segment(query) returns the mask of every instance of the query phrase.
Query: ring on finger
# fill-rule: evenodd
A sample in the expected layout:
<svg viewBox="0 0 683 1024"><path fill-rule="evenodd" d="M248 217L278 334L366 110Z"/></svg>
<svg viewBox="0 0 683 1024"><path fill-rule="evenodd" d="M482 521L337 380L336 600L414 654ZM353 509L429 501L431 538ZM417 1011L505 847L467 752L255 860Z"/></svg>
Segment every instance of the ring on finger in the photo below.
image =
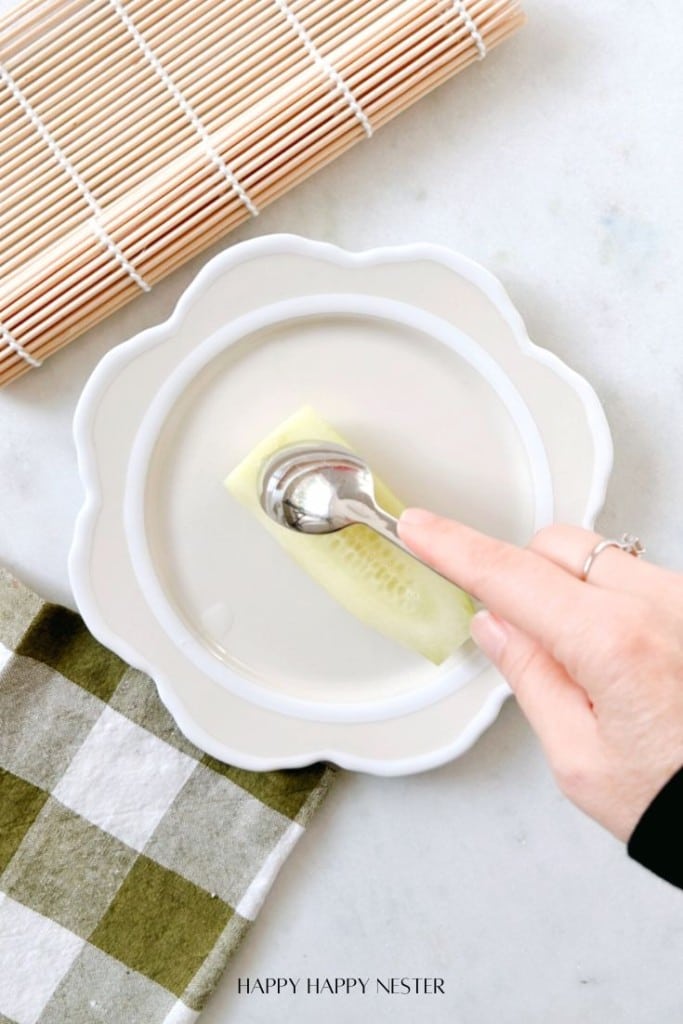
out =
<svg viewBox="0 0 683 1024"><path fill-rule="evenodd" d="M604 539L598 542L589 553L585 560L580 577L583 582L587 581L590 571L595 560L602 552L611 547L615 547L634 557L639 558L645 553L645 549L639 538L631 534L625 533L618 539L612 538Z"/></svg>

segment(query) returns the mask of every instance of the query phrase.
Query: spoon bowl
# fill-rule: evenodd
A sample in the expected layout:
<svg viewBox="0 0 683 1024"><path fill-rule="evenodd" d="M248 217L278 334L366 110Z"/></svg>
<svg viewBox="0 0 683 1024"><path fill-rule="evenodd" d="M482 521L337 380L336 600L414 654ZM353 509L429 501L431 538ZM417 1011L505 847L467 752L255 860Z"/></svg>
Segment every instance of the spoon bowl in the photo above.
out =
<svg viewBox="0 0 683 1024"><path fill-rule="evenodd" d="M376 500L371 470L362 458L342 446L326 442L312 441L288 446L278 450L266 461L260 474L259 495L261 506L268 516L281 526L309 535L322 535L335 532L355 524L366 525L420 562L427 565L403 543L398 534L398 520L379 506Z"/></svg>
<svg viewBox="0 0 683 1024"><path fill-rule="evenodd" d="M267 514L281 525L307 534L323 534L337 531L355 522L346 503L363 496L374 501L374 490L372 476L367 465L353 453L338 445L307 442L280 449L265 464L261 474L260 487L260 502Z"/></svg>

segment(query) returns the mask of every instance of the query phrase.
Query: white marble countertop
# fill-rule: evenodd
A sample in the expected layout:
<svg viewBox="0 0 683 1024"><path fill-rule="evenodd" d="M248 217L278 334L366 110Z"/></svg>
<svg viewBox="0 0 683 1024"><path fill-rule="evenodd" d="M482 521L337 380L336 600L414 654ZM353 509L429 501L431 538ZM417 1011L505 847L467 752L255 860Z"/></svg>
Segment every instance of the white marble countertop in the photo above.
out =
<svg viewBox="0 0 683 1024"><path fill-rule="evenodd" d="M589 378L605 404L616 444L615 470L601 527L608 535L629 528L646 540L652 558L683 569L681 439L683 386L681 271L683 240L681 111L683 7L675 0L578 4L573 0L525 0L530 23L519 36L269 209L230 241L266 232L293 231L355 249L416 240L440 242L479 260L501 277L527 321L531 335ZM678 1024L683 1018L683 897L627 860L622 847L561 799L518 708L510 702L493 728L463 760L434 772L400 780L343 776L285 867L261 914L202 1018L205 1024L263 1024L280 1020L452 1024ZM105 350L165 316L206 256L195 261L0 395L0 560L49 597L72 604L65 564L80 494L70 427L72 412L83 383ZM238 996L238 976L306 977L440 976L446 980L444 996Z"/></svg>

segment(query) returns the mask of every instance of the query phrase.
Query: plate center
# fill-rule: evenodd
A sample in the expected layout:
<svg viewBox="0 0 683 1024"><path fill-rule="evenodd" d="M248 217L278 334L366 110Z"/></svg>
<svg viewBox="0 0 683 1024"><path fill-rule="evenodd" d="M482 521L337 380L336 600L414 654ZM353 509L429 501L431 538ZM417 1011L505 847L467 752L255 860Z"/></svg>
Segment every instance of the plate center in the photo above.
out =
<svg viewBox="0 0 683 1024"><path fill-rule="evenodd" d="M170 604L200 645L220 664L274 694L325 704L377 702L424 688L452 670L452 662L438 668L357 621L304 573L223 486L223 479L269 431L307 403L343 435L405 503L428 507L515 542L525 543L534 530L534 503L530 465L520 434L501 398L462 356L417 328L376 317L339 313L287 320L254 332L216 354L183 391L166 418L154 446L145 491L145 531L154 568Z"/></svg>

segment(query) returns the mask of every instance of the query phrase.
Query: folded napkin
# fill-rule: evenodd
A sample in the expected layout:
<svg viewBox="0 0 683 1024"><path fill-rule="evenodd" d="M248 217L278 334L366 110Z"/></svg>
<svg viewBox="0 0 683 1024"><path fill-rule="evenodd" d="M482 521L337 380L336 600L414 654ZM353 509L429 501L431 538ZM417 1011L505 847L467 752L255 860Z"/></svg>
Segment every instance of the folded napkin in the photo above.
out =
<svg viewBox="0 0 683 1024"><path fill-rule="evenodd" d="M154 684L97 642L74 612L45 602L0 569L0 1024L183 1024L194 1021L261 904L277 872L324 795L334 770L322 764L299 770L253 773L227 766L202 753L183 737L158 699Z"/></svg>

